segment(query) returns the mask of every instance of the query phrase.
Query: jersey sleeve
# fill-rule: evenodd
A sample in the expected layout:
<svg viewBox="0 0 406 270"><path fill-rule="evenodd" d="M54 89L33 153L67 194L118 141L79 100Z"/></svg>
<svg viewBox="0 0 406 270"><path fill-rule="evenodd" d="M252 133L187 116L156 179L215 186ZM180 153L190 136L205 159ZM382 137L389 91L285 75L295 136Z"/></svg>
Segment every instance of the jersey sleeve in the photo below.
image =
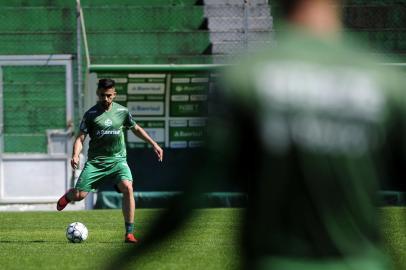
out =
<svg viewBox="0 0 406 270"><path fill-rule="evenodd" d="M82 119L81 123L80 124L80 128L79 126L80 131L86 134L88 134L88 128L87 119L87 115L85 114Z"/></svg>
<svg viewBox="0 0 406 270"><path fill-rule="evenodd" d="M129 129L135 126L136 124L136 123L132 116L130 112L127 111L127 112L124 122L123 126L128 129Z"/></svg>

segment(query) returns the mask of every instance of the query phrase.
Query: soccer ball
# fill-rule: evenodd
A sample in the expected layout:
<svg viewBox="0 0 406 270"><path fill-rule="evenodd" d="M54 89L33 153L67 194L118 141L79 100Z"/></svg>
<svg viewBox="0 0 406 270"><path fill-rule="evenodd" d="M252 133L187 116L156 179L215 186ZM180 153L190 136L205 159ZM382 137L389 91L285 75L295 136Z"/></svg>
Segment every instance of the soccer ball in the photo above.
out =
<svg viewBox="0 0 406 270"><path fill-rule="evenodd" d="M85 225L79 222L70 223L66 230L66 236L69 241L73 243L80 243L86 240L88 236L88 230Z"/></svg>

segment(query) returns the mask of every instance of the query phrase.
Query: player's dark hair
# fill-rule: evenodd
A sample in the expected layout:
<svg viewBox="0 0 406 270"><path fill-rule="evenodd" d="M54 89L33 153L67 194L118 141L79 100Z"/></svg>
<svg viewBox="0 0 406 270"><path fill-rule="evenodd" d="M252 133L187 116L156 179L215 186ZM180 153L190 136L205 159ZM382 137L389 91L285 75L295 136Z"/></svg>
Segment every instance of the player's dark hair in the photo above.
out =
<svg viewBox="0 0 406 270"><path fill-rule="evenodd" d="M299 3L305 0L274 0L270 1L280 10L280 15L284 18L288 18L293 12Z"/></svg>
<svg viewBox="0 0 406 270"><path fill-rule="evenodd" d="M100 79L98 83L98 90L104 90L112 88L115 86L115 81L112 79Z"/></svg>

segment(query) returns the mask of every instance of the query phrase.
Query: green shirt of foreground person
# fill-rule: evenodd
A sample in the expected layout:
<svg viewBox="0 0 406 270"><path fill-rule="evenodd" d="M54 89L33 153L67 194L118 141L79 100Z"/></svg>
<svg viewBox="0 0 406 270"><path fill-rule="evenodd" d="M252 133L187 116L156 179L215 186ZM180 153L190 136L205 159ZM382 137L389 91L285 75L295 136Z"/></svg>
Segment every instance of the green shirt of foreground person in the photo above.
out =
<svg viewBox="0 0 406 270"><path fill-rule="evenodd" d="M378 64L387 61L373 58L365 49L351 42L342 33L338 0L284 0L278 2L289 25L284 33L278 35L276 47L258 50L228 69L224 78L224 89L219 90L220 99L211 107L214 111L209 121L206 154L198 159L199 170L190 170L199 175L184 193L162 216L138 250L160 240L178 226L192 208L195 199L194 192L203 190L211 185L208 181L227 175L248 194L248 204L243 219L243 229L241 233L242 265L243 269L310 270L393 270L391 261L384 251L376 200L380 180L404 179L405 149L404 138L406 114L404 83L397 72Z"/></svg>

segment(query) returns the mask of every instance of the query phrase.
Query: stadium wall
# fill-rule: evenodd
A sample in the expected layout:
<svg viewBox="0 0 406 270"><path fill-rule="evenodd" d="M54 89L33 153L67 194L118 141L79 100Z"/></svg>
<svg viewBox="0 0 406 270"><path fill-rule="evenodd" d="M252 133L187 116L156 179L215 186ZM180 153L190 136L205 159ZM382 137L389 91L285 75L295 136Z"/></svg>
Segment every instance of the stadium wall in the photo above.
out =
<svg viewBox="0 0 406 270"><path fill-rule="evenodd" d="M211 1L179 0L118 0L113 2L105 0L82 0L88 34L91 62L97 64L196 64L213 63L213 53L207 19L204 10L204 4ZM0 16L2 20L0 27L0 55L48 55L61 54L77 56L76 18L76 2L63 0L18 0L14 1L0 0ZM404 62L406 56L406 34L404 22L406 21L406 6L403 1L387 0L372 1L360 0L347 0L344 5L343 17L347 30L363 38L372 48L381 49L388 54L394 54ZM142 191L177 190L176 184L161 179L163 175L174 178L177 173L175 167L187 160L187 155L181 150L169 150L166 159L174 161L169 166L173 168L168 171L154 167L155 161L148 153L148 149L138 150L129 161L131 166L144 169L134 171L139 180L135 189ZM284 31L280 27L277 6L272 6L271 11L274 17L273 32ZM24 147L26 152L38 152L38 147L45 148L32 139L31 145L23 146L14 143L14 147ZM73 87L78 88L77 59L73 56ZM10 114L3 116L21 124L17 129L25 125L26 120L17 115ZM62 119L55 124L43 128L64 128L67 124ZM76 128L82 113L79 109L75 109L74 127ZM14 92L23 100L29 98L31 93L27 95L22 91ZM75 108L79 108L80 97L78 93L74 97ZM45 121L39 116L38 127ZM231 187L224 187L224 191L232 191ZM59 106L60 100L56 100L54 105ZM151 182L148 178L161 180ZM387 189L396 189L396 186L391 186ZM3 108L11 105L6 103ZM44 131L43 141L46 135Z"/></svg>

